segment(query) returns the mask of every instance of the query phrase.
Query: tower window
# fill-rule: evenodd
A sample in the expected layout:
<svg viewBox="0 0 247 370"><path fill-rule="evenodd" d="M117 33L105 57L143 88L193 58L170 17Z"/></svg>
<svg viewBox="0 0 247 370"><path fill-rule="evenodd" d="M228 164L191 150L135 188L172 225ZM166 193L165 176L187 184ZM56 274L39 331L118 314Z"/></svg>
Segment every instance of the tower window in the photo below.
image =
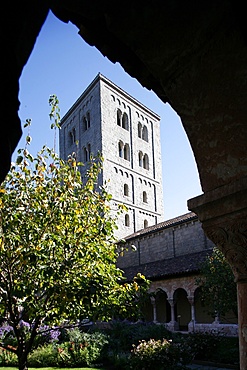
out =
<svg viewBox="0 0 247 370"><path fill-rule="evenodd" d="M129 130L128 117L126 113L124 113L122 119L122 127L127 130Z"/></svg>
<svg viewBox="0 0 247 370"><path fill-rule="evenodd" d="M146 125L143 126L139 121L138 123L138 137L147 142L148 142L148 130Z"/></svg>
<svg viewBox="0 0 247 370"><path fill-rule="evenodd" d="M138 137L141 138L142 136L142 126L140 122L138 124Z"/></svg>
<svg viewBox="0 0 247 370"><path fill-rule="evenodd" d="M90 114L88 111L87 113L84 117L83 115L82 121L83 125L83 131L85 131L90 128L90 123L91 125L90 118Z"/></svg>
<svg viewBox="0 0 247 370"><path fill-rule="evenodd" d="M74 127L69 133L70 143L70 145L74 144L76 141L76 131Z"/></svg>
<svg viewBox="0 0 247 370"><path fill-rule="evenodd" d="M124 145L122 141L119 141L118 145L118 149L119 157L121 157L121 159L124 155Z"/></svg>
<svg viewBox="0 0 247 370"><path fill-rule="evenodd" d="M122 113L121 110L118 109L117 112L117 125L120 126L121 126L121 117Z"/></svg>
<svg viewBox="0 0 247 370"><path fill-rule="evenodd" d="M148 222L145 218L144 223L144 228L147 228L148 226Z"/></svg>
<svg viewBox="0 0 247 370"><path fill-rule="evenodd" d="M129 122L127 113L123 113L123 115L120 109L118 109L117 112L117 125L125 129L125 130L129 130Z"/></svg>
<svg viewBox="0 0 247 370"><path fill-rule="evenodd" d="M139 162L139 166L142 167L143 167L143 153L140 151L138 155Z"/></svg>
<svg viewBox="0 0 247 370"><path fill-rule="evenodd" d="M129 196L129 189L128 184L124 184L124 194L125 196Z"/></svg>
<svg viewBox="0 0 247 370"><path fill-rule="evenodd" d="M148 142L148 131L147 126L144 125L143 127L142 134L142 139L147 142Z"/></svg>
<svg viewBox="0 0 247 370"><path fill-rule="evenodd" d="M145 154L143 158L143 168L144 168L148 170L149 168L149 159L147 154Z"/></svg>
<svg viewBox="0 0 247 370"><path fill-rule="evenodd" d="M130 158L130 149L128 144L125 144L124 147L124 159L128 160L129 162Z"/></svg>
<svg viewBox="0 0 247 370"><path fill-rule="evenodd" d="M125 226L129 227L130 225L130 218L128 214L126 214L125 217Z"/></svg>
<svg viewBox="0 0 247 370"><path fill-rule="evenodd" d="M146 203L147 203L147 195L146 191L143 191L143 202Z"/></svg>
<svg viewBox="0 0 247 370"><path fill-rule="evenodd" d="M90 160L91 150L91 146L89 143L87 146L83 148L84 162L88 162Z"/></svg>

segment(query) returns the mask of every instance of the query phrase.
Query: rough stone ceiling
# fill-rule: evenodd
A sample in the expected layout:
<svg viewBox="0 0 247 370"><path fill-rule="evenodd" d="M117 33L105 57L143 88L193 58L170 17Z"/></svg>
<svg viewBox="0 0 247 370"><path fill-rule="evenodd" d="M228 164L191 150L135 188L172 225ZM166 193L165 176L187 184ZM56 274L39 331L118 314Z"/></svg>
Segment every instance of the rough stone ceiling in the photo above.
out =
<svg viewBox="0 0 247 370"><path fill-rule="evenodd" d="M2 115L3 122L10 122L6 128L6 140L1 147L0 154L2 161L0 181L4 177L8 168L11 154L15 148L21 133L18 115L18 82L22 69L27 61L49 9L62 21L74 23L78 28L79 34L90 44L95 46L113 62L118 61L131 76L138 79L142 85L152 90L165 102L169 102L180 116L195 155L203 190L206 191L235 180L247 174L247 158L245 145L247 138L246 122L247 110L245 102L247 74L246 24L244 16L244 7L240 1L183 1L179 0L153 1L129 1L119 2L95 0L63 0L39 1L34 4L31 0L15 3L14 12L12 4L8 4L2 15L4 59L2 73L3 86Z"/></svg>

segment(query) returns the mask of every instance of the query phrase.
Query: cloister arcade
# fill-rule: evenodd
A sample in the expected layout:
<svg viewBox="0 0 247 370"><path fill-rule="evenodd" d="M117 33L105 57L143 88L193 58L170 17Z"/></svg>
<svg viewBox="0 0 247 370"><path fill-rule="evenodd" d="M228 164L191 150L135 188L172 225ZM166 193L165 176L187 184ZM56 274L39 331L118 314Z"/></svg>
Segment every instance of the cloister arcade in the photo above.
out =
<svg viewBox="0 0 247 370"><path fill-rule="evenodd" d="M204 332L220 332L229 335L236 336L238 333L237 318L233 316L230 312L226 316L223 322L217 315L213 318L208 313L208 308L202 301L200 295L200 288L195 283L195 276L188 276L169 280L157 281L151 283L150 292L150 298L145 307L145 318L147 321L165 325L169 330L174 331L193 332L197 331Z"/></svg>

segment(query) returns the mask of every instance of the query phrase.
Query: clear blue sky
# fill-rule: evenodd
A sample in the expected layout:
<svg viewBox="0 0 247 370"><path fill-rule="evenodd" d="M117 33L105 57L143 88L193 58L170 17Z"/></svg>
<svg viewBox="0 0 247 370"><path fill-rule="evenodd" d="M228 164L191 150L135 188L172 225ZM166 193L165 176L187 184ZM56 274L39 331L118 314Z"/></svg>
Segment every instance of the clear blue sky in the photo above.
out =
<svg viewBox="0 0 247 370"><path fill-rule="evenodd" d="M62 117L99 72L155 112L161 117L161 139L163 170L163 183L165 220L187 213L187 200L202 193L197 170L193 154L179 117L168 104L164 104L154 93L146 89L135 79L129 76L118 63L114 64L105 57L94 47L89 46L77 33L77 28L71 24L63 23L50 13L41 31L31 56L23 71L20 81L20 91L19 98L21 102L19 113L22 123L28 118L32 118L31 135L33 140L29 150L33 155L45 144L53 148L54 140L54 135L50 128L48 99L51 94L56 94L60 102L61 117ZM23 138L17 147L23 147ZM13 160L16 156L14 153Z"/></svg>

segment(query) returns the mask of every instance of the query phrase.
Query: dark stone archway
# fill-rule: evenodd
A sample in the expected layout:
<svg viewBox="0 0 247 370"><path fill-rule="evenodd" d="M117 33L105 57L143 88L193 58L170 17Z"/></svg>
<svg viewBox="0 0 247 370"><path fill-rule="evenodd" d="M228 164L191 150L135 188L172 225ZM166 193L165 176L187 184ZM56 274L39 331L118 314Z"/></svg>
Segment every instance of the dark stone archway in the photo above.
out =
<svg viewBox="0 0 247 370"><path fill-rule="evenodd" d="M247 106L246 102L247 90L247 25L245 15L244 2L227 0L209 1L182 1L178 0L154 1L128 1L119 2L95 0L87 1L63 0L37 1L25 0L17 3L6 3L2 12L1 33L2 41L2 81L1 112L3 134L0 147L0 181L2 181L9 168L11 156L21 136L20 121L18 115L18 83L21 72L28 59L49 9L60 19L66 22L70 21L78 27L79 34L90 44L95 46L113 62L118 61L129 74L137 79L144 86L154 91L163 102L168 102L179 115L194 153L204 194L190 201L189 208L197 213L207 235L222 249L232 266L238 283L239 299L239 325L241 357L241 370L247 368L247 268L247 226L246 222L247 210Z"/></svg>

